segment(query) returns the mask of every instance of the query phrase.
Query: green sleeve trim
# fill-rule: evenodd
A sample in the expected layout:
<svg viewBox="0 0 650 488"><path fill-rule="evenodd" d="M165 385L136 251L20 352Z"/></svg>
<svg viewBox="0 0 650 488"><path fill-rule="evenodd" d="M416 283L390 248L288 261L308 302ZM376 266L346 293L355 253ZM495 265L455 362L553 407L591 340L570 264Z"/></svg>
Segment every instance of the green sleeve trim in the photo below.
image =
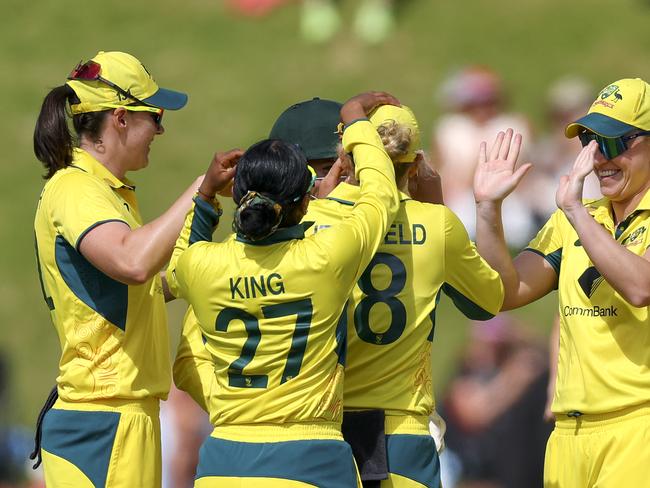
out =
<svg viewBox="0 0 650 488"><path fill-rule="evenodd" d="M553 268L556 272L559 277L560 272L562 252L562 247L548 254L544 254L544 253L536 249L531 248L527 248L523 251L529 251L539 255L543 257Z"/></svg>
<svg viewBox="0 0 650 488"><path fill-rule="evenodd" d="M75 245L75 250L80 253L80 245L82 241L90 231L103 224L113 222L120 222L126 224L130 228L129 224L125 220L121 219L107 219L96 222L90 226L80 234Z"/></svg>
<svg viewBox="0 0 650 488"><path fill-rule="evenodd" d="M350 127L354 124L361 121L368 121L370 120L366 117L362 118L360 118L352 120L351 122L345 125L344 126L343 131Z"/></svg>
<svg viewBox="0 0 650 488"><path fill-rule="evenodd" d="M442 289L447 296L451 299L456 307L468 318L474 320L487 320L493 318L495 315L482 308L457 290L452 286L447 283L443 283Z"/></svg>
<svg viewBox="0 0 650 488"><path fill-rule="evenodd" d="M336 198L332 197L326 197L327 200L329 200L337 202L344 205L350 206L354 206L355 204L354 202L346 200Z"/></svg>
<svg viewBox="0 0 650 488"><path fill-rule="evenodd" d="M220 213L209 203L198 197L194 197L195 206L193 218L191 224L191 230L189 240L189 246L200 241L204 241L211 242L213 233L219 222Z"/></svg>

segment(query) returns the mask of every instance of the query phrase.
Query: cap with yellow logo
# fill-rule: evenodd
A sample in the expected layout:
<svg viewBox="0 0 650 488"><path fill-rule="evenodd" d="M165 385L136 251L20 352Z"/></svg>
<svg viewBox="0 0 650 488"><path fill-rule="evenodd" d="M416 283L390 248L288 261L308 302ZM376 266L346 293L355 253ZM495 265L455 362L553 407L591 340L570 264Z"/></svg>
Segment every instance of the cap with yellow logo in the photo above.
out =
<svg viewBox="0 0 650 488"><path fill-rule="evenodd" d="M386 123L392 121L409 129L411 133L411 139L407 153L400 157L394 162L409 163L414 161L416 157L416 151L420 149L420 133L418 123L412 110L408 106L381 105L369 114L369 119L375 128L377 128Z"/></svg>
<svg viewBox="0 0 650 488"><path fill-rule="evenodd" d="M568 138L574 137L586 129L603 137L610 138L619 137L637 129L650 130L650 85L638 77L633 79L623 79L610 84L601 91L591 106L587 115L570 124L566 127L565 134Z"/></svg>
<svg viewBox="0 0 650 488"><path fill-rule="evenodd" d="M142 107L145 111L149 108L175 110L182 108L187 102L188 96L183 93L159 87L151 75L140 61L132 55L121 52L105 52L101 51L87 63L80 63L70 74L66 83L75 93L81 102L70 106L73 114L93 112L126 106L134 107Z"/></svg>

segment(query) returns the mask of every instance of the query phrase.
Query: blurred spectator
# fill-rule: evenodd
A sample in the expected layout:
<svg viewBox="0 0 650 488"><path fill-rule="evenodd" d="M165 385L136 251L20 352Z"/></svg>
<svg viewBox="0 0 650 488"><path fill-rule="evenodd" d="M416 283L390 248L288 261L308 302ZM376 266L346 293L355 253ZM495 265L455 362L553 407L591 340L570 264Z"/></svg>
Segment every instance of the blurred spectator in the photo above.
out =
<svg viewBox="0 0 650 488"><path fill-rule="evenodd" d="M443 406L447 427L445 440L449 454L441 458L443 471L450 468L450 460L458 463L456 470L459 474L458 487L471 488L517 488L542 486L544 451L551 426L545 423L543 417L546 400L546 389L548 374L547 355L541 342L507 314L501 314L492 320L472 325L470 341L464 353L458 373L451 382Z"/></svg>
<svg viewBox="0 0 650 488"><path fill-rule="evenodd" d="M582 147L578 138L568 139L564 133L566 126L586 113L593 99L593 87L583 79L575 76L567 76L557 80L549 87L545 103L549 130L540 140L533 150L532 162L536 165L523 181L521 185L524 192L530 196L530 201L537 221L535 227L540 228L555 210L555 195L561 176L568 173ZM585 181L584 198L601 198L598 179L592 173Z"/></svg>
<svg viewBox="0 0 650 488"><path fill-rule="evenodd" d="M440 118L432 134L432 158L442 178L445 204L454 211L465 225L471 237L475 235L475 209L472 188L473 177L478 157L480 142L493 141L496 134L509 128L521 134L526 142L531 140L530 124L523 115L505 112L506 101L501 79L492 69L481 66L469 66L455 73L443 83L439 93L440 101L447 113ZM524 193L515 191L504 204L503 217L505 232L511 247L523 247L536 230L532 221L532 213L528 204L528 198ZM518 157L522 161L528 161L529 157L525 154Z"/></svg>
<svg viewBox="0 0 650 488"><path fill-rule="evenodd" d="M394 11L393 0L360 0L353 25L355 34L362 40L369 44L377 44L385 40L392 31L394 26ZM338 0L303 0L301 23L301 30L303 37L308 41L316 43L324 43L333 38L341 24Z"/></svg>
<svg viewBox="0 0 650 488"><path fill-rule="evenodd" d="M185 392L178 390L173 384L167 401L161 404L162 453L163 457L163 488L189 488L194 486L194 479L198 462L198 456L201 445L212 429L208 416Z"/></svg>
<svg viewBox="0 0 650 488"><path fill-rule="evenodd" d="M243 15L257 17L266 15L276 8L286 3L291 0L227 0L226 4L228 8L237 13Z"/></svg>
<svg viewBox="0 0 650 488"><path fill-rule="evenodd" d="M6 414L9 409L8 403L9 379L8 362L4 354L0 354L0 488L11 488L26 487L35 488L43 486L35 475L31 480L32 472L29 468L28 457L33 445L33 438L27 429L10 425Z"/></svg>

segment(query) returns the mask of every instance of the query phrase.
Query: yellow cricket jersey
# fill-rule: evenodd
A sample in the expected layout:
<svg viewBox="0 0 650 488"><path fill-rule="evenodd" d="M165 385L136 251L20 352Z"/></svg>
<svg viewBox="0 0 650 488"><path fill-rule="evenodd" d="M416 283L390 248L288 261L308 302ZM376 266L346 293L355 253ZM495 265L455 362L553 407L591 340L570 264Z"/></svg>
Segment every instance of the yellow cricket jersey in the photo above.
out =
<svg viewBox="0 0 650 488"><path fill-rule="evenodd" d="M557 210L529 245L528 250L541 254L554 268L558 274L559 310L561 320L559 358L556 388L552 409L555 414L564 414L575 411L590 414L611 412L649 401L650 395L650 320L647 307L637 308L625 301L600 274L581 245L576 232L562 211ZM616 226L612 217L609 200L605 198L585 204L592 216L623 246L637 255L643 255L650 245L650 193L646 193L636 210Z"/></svg>
<svg viewBox="0 0 650 488"><path fill-rule="evenodd" d="M361 195L349 216L332 229L305 238L308 223L280 229L265 239L251 243L241 236L233 236L222 243L207 242L218 220L217 214L211 205L197 198L189 214L167 272L171 292L187 299L198 319L207 350L213 358L215 383L210 414L213 425L231 424L340 422L342 409L342 387L345 344L345 324L339 320L346 301L353 287L377 249L398 207L398 193L395 186L393 168L376 131L368 121L359 121L346 128L343 140L346 150L353 152L361 182Z"/></svg>
<svg viewBox="0 0 650 488"><path fill-rule="evenodd" d="M399 211L384 237L377 252L354 288L347 310L348 334L348 354L345 373L344 405L346 409L383 409L390 415L429 415L434 409L431 372L431 344L434 334L436 308L440 292L444 291L461 311L470 318L482 320L490 318L499 311L504 295L503 286L498 274L479 256L460 220L447 207L414 201L402 192ZM306 219L315 221L315 235L346 218L361 195L357 187L342 182L328 197L311 204Z"/></svg>
<svg viewBox="0 0 650 488"><path fill-rule="evenodd" d="M38 267L43 293L59 338L62 350L57 381L60 399L74 402L113 398L138 399L149 397L166 398L170 381L169 346L166 314L161 279L158 275L141 286L128 286L105 275L86 260L78 250L84 236L96 226L113 221L124 222L133 229L142 225L133 185L118 179L84 150L75 149L72 166L59 170L46 184L41 195L35 217L35 232Z"/></svg>

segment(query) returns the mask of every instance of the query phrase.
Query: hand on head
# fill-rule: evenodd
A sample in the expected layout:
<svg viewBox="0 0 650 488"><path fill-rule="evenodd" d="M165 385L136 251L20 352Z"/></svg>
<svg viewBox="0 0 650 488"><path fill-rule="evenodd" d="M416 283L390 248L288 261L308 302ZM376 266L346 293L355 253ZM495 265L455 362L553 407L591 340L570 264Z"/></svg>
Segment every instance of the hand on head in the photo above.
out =
<svg viewBox="0 0 650 488"><path fill-rule="evenodd" d="M213 198L217 193L226 195L231 190L236 166L243 153L242 149L233 149L226 152L216 152L210 164L203 180L199 188L199 194L206 198Z"/></svg>
<svg viewBox="0 0 650 488"><path fill-rule="evenodd" d="M371 91L362 93L351 98L341 107L341 121L345 124L349 124L355 120L365 118L375 107L382 105L390 105L401 106L398 99L386 92Z"/></svg>
<svg viewBox="0 0 650 488"><path fill-rule="evenodd" d="M488 155L486 142L481 142L478 163L474 177L474 195L476 203L487 202L500 202L508 196L517 186L532 165L528 163L516 168L517 160L519 155L522 139L520 134L513 134L513 129L509 129L505 132L499 132Z"/></svg>

